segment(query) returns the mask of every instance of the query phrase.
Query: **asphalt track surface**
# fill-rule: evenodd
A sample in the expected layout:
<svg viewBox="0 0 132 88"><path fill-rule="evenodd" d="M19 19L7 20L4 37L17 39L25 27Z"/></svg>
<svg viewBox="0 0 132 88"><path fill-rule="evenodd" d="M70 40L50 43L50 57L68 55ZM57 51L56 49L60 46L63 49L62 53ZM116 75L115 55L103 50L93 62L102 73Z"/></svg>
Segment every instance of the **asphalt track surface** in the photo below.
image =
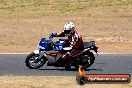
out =
<svg viewBox="0 0 132 88"><path fill-rule="evenodd" d="M58 67L48 66L47 67L45 63L45 65L39 69L35 70L36 69L30 69L25 66L25 59L27 56L27 54L0 54L0 76L5 76L9 75L18 76L75 76L77 73L78 72L73 69L70 71L65 71L64 68ZM95 55L96 59L94 64L89 68L86 71L87 74L128 74L132 75L132 54L101 54L98 56Z"/></svg>

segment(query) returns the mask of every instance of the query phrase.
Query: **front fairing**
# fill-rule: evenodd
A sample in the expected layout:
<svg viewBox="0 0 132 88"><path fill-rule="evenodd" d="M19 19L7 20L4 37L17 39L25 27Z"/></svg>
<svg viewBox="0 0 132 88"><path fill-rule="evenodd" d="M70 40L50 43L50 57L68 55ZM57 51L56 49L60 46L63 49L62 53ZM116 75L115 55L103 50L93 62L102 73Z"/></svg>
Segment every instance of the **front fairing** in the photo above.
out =
<svg viewBox="0 0 132 88"><path fill-rule="evenodd" d="M50 50L53 48L49 45L53 42L50 40L45 39L47 38L42 38L39 43L38 46L39 49Z"/></svg>
<svg viewBox="0 0 132 88"><path fill-rule="evenodd" d="M59 39L59 41L54 42L54 49L57 51L61 51L65 46L66 48L66 44L65 40Z"/></svg>

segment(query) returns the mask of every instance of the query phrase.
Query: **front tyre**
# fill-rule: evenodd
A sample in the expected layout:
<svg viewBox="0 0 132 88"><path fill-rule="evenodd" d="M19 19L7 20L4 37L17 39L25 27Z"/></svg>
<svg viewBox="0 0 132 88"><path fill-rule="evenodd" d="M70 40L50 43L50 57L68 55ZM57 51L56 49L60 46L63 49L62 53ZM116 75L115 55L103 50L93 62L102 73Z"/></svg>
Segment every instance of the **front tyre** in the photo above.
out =
<svg viewBox="0 0 132 88"><path fill-rule="evenodd" d="M29 67L31 69L37 69L41 67L46 63L46 59L44 57L40 58L39 59L39 55L34 53L32 53L28 55L25 62L27 67Z"/></svg>

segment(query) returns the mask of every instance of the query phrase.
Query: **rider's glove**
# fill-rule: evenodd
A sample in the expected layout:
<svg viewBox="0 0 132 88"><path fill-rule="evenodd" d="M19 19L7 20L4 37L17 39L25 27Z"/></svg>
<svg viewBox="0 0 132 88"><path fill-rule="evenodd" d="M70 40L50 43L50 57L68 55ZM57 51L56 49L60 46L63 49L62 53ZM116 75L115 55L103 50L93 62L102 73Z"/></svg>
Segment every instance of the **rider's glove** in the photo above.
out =
<svg viewBox="0 0 132 88"><path fill-rule="evenodd" d="M52 37L54 37L58 34L56 33L51 33L50 36Z"/></svg>

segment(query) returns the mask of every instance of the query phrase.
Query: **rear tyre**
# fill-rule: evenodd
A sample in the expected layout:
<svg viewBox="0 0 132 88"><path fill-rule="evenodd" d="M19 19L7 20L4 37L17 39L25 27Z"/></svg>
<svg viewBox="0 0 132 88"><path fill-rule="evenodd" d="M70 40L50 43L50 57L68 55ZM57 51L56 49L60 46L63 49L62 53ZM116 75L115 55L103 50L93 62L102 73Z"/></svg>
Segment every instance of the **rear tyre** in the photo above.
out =
<svg viewBox="0 0 132 88"><path fill-rule="evenodd" d="M25 62L27 67L29 67L31 69L37 69L41 67L46 63L46 59L44 57L40 58L39 59L39 55L34 53L32 53L28 55Z"/></svg>
<svg viewBox="0 0 132 88"><path fill-rule="evenodd" d="M81 60L82 58L81 64L84 69L85 69L91 66L94 62L95 58L93 53L91 52L85 52L82 56ZM74 67L77 69L79 69L79 64L76 64Z"/></svg>
<svg viewBox="0 0 132 88"><path fill-rule="evenodd" d="M67 71L71 70L71 63L67 63L65 66L65 70Z"/></svg>

